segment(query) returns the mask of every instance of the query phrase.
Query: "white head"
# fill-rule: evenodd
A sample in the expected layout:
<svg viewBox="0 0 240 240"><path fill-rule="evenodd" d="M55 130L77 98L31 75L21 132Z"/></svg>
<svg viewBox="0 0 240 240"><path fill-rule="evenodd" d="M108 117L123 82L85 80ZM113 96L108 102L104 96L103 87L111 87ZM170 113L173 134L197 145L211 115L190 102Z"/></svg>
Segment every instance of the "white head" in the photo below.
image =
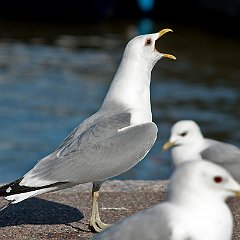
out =
<svg viewBox="0 0 240 240"><path fill-rule="evenodd" d="M189 120L183 120L174 124L171 130L171 135L169 141L163 146L163 150L167 150L171 147L177 147L190 145L190 147L195 147L197 143L201 143L204 139L199 126L193 121Z"/></svg>
<svg viewBox="0 0 240 240"><path fill-rule="evenodd" d="M141 62L143 61L145 62L144 66L145 65L151 66L151 68L155 65L157 61L163 57L166 57L172 59L176 59L173 55L162 53L157 50L155 45L157 40L163 35L168 32L172 32L172 30L170 29L163 29L157 33L142 35L136 37L131 40L127 45L125 49L124 56L126 56L127 54L128 59L131 59L137 62Z"/></svg>
<svg viewBox="0 0 240 240"><path fill-rule="evenodd" d="M208 199L209 201L219 199L224 202L228 197L235 196L240 197L240 186L225 169L220 166L204 160L203 161L189 161L182 164L177 167L174 173L171 178L169 186L169 197L170 201L175 201L183 203L189 201L201 201L201 199L204 201Z"/></svg>
<svg viewBox="0 0 240 240"><path fill-rule="evenodd" d="M102 105L101 109L117 108L115 106L120 106L126 110L131 112L131 124L138 124L152 121L150 94L151 71L156 62L162 57L166 57L172 59L177 59L172 55L162 53L156 50L155 44L156 40L166 33L173 31L169 29L164 29L157 33L138 36L132 39L126 46L122 60L112 82L112 83Z"/></svg>

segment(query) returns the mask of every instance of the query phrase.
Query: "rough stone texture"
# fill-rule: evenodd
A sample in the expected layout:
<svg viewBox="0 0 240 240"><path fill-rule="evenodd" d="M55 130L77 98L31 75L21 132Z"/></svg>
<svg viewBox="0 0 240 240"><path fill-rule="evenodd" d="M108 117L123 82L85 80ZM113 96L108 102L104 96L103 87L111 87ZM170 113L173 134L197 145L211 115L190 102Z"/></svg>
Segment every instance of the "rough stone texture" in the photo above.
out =
<svg viewBox="0 0 240 240"><path fill-rule="evenodd" d="M88 221L91 209L91 184L85 184L69 189L53 193L44 194L38 197L30 199L15 205L11 206L0 213L0 239L14 240L15 239L51 239L55 240L72 239L78 239L83 240L90 239L94 233L90 232L88 228ZM166 181L107 181L102 187L99 201L101 218L104 222L111 223L151 206L162 201L166 198ZM233 211L235 221L234 240L240 239L240 235L239 231L240 227L240 200L236 199L230 199L229 203ZM5 200L0 199L0 207Z"/></svg>

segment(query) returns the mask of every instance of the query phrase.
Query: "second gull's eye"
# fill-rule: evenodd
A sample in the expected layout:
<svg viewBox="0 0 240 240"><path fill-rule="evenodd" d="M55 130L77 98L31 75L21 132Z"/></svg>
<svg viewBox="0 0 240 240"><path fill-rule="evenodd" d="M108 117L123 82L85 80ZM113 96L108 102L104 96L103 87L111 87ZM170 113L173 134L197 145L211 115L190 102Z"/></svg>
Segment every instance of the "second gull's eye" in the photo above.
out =
<svg viewBox="0 0 240 240"><path fill-rule="evenodd" d="M183 137L187 135L187 131L183 132L179 135Z"/></svg>

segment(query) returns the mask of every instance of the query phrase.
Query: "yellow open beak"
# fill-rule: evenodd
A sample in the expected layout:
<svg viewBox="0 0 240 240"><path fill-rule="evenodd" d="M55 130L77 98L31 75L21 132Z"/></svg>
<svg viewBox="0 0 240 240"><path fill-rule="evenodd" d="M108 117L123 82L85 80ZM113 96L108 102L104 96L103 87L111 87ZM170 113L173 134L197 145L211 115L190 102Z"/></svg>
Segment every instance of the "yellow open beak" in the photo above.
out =
<svg viewBox="0 0 240 240"><path fill-rule="evenodd" d="M159 36L159 38L163 35L168 32L173 32L173 30L169 29L164 29L158 32Z"/></svg>
<svg viewBox="0 0 240 240"><path fill-rule="evenodd" d="M174 144L175 143L169 141L165 143L162 149L164 151L165 151L172 147Z"/></svg>
<svg viewBox="0 0 240 240"><path fill-rule="evenodd" d="M174 32L170 29L164 29L158 32L159 35L158 38L159 38L165 34L165 33L170 32ZM164 57L176 60L176 57L170 54L161 53Z"/></svg>

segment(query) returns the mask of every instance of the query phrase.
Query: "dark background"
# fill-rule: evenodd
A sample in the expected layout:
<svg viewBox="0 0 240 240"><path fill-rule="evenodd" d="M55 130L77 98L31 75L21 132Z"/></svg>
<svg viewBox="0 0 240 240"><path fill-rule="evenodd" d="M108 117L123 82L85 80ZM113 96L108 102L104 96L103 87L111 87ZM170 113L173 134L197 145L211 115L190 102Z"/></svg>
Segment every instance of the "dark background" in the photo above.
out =
<svg viewBox="0 0 240 240"><path fill-rule="evenodd" d="M166 21L171 23L184 24L203 27L212 31L227 32L233 32L239 36L238 28L240 17L240 0L184 0L180 1L176 0L141 0L137 1L121 0L91 0L87 1L75 0L44 0L38 1L24 0L20 1L16 0L1 1L0 16L1 19L18 21L33 22L80 24L85 23L99 23L105 21L117 21L135 20L144 17L149 17L154 20L161 21Z"/></svg>

